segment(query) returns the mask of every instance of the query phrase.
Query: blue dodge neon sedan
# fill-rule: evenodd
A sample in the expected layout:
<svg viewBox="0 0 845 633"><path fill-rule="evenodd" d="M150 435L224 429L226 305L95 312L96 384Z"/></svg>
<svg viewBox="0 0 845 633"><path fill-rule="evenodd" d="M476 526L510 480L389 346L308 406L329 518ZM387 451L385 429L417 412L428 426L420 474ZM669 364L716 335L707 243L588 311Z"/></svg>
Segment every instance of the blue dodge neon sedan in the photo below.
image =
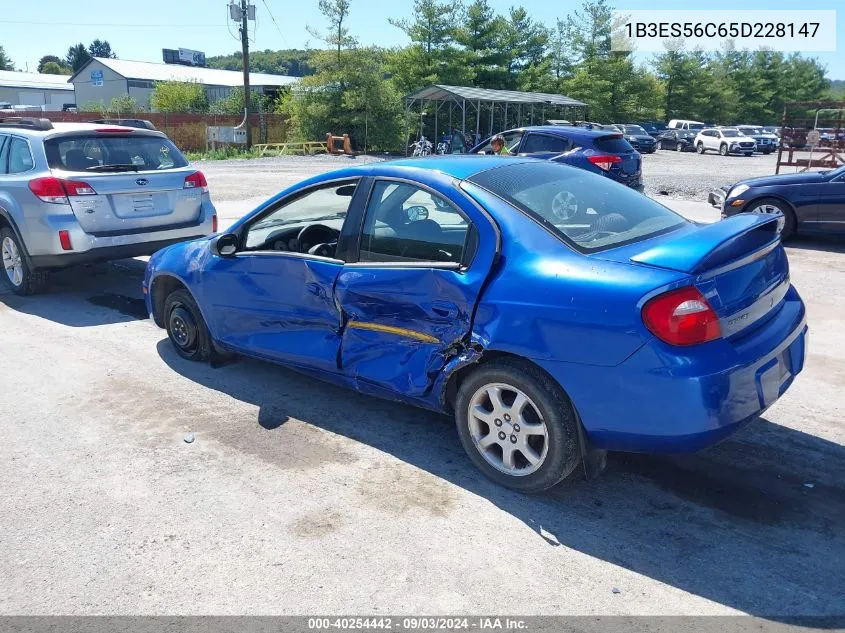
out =
<svg viewBox="0 0 845 633"><path fill-rule="evenodd" d="M238 221L224 234L167 247L150 258L143 285L149 311L182 357L198 361L233 352L279 363L363 392L454 415L462 444L475 464L494 481L523 492L550 488L600 451L685 452L712 445L760 414L783 394L803 367L807 334L804 306L790 279L775 216L743 214L708 226L694 224L629 188L586 171L546 161L501 157L444 157L376 164L326 173L287 189Z"/></svg>

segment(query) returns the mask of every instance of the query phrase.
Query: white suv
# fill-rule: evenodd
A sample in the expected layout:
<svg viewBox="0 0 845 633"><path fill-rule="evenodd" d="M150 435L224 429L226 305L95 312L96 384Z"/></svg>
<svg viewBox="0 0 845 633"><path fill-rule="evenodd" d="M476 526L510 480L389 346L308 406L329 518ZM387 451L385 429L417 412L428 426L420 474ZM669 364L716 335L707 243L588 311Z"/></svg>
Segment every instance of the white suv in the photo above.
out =
<svg viewBox="0 0 845 633"><path fill-rule="evenodd" d="M732 153L740 153L751 157L756 150L756 143L753 138L747 137L735 128L708 128L702 130L696 135L694 143L697 153L702 154L708 150L718 151L720 155L725 156Z"/></svg>

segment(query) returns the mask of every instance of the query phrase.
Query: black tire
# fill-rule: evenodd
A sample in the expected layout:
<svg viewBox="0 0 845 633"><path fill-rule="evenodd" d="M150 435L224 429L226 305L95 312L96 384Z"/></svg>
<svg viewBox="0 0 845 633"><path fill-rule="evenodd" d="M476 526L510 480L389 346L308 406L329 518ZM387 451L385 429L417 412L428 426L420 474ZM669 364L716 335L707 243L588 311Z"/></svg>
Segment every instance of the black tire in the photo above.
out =
<svg viewBox="0 0 845 633"><path fill-rule="evenodd" d="M683 152L683 146L680 142L676 142L675 148L675 151L679 152Z"/></svg>
<svg viewBox="0 0 845 633"><path fill-rule="evenodd" d="M696 152L700 154L704 154L706 150L702 142L699 142L696 146Z"/></svg>
<svg viewBox="0 0 845 633"><path fill-rule="evenodd" d="M169 294L165 300L164 311L165 326L171 343L178 354L187 360L196 361L208 361L211 356L212 348L210 335L199 308L190 293L183 289L178 289Z"/></svg>
<svg viewBox="0 0 845 633"><path fill-rule="evenodd" d="M658 140L656 143L655 147L655 151L664 149L663 148L662 141Z"/></svg>
<svg viewBox="0 0 845 633"><path fill-rule="evenodd" d="M36 294L43 290L47 275L46 271L32 270L28 263L26 249L11 229L4 226L0 231L0 251L5 240L10 240L20 260L21 279L19 283L15 283L3 264L0 264L0 275L4 281L16 294L24 296Z"/></svg>
<svg viewBox="0 0 845 633"><path fill-rule="evenodd" d="M762 198L750 204L743 212L753 212L760 207L766 205L776 206L784 216L784 226L781 235L781 241L787 241L794 235L796 226L796 219L795 214L791 206L782 200L775 198Z"/></svg>
<svg viewBox="0 0 845 633"><path fill-rule="evenodd" d="M722 156L727 156L729 152L728 147L725 143L721 144L719 150L719 154Z"/></svg>
<svg viewBox="0 0 845 633"><path fill-rule="evenodd" d="M457 394L455 406L455 416L458 433L465 450L475 465L490 479L502 486L525 493L541 492L554 486L574 472L582 460L578 421L567 396L553 379L531 364L512 360L497 360L481 365L462 381ZM535 405L546 425L546 436L543 441L547 444L545 458L537 469L527 475L512 475L502 472L487 461L474 441L470 427L469 408L476 393L486 385L496 383L509 385L523 392ZM488 426L488 432L492 432L493 426Z"/></svg>
<svg viewBox="0 0 845 633"><path fill-rule="evenodd" d="M751 157L753 154L753 152L747 152L743 154L747 157Z"/></svg>

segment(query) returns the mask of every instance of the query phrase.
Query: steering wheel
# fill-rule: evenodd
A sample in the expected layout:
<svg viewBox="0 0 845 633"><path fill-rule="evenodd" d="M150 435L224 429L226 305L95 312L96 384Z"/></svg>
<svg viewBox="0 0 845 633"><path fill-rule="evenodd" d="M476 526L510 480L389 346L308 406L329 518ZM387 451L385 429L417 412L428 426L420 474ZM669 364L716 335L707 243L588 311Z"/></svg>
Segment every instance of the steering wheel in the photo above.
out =
<svg viewBox="0 0 845 633"><path fill-rule="evenodd" d="M561 191L556 194L552 201L552 211L556 219L563 221L569 220L577 214L578 210L578 203L576 198L572 192L566 191Z"/></svg>
<svg viewBox="0 0 845 633"><path fill-rule="evenodd" d="M315 245L334 242L339 238L339 231L323 224L311 224L304 227L298 234L295 241L296 249L290 249L303 253L308 253Z"/></svg>

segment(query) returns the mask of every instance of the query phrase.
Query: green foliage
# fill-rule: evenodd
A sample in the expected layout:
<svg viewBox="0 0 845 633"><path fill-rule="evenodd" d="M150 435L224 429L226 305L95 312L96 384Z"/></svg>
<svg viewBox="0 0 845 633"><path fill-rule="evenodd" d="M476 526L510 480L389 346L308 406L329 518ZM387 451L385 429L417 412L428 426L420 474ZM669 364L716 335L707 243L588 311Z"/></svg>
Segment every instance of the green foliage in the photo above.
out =
<svg viewBox="0 0 845 633"><path fill-rule="evenodd" d="M228 97L221 98L211 103L207 110L212 114L223 115L243 115L244 111L244 92L242 87L238 86L233 88ZM250 101L250 112L255 112L262 111L267 112L272 111L273 106L267 96L252 90Z"/></svg>
<svg viewBox="0 0 845 633"><path fill-rule="evenodd" d="M65 65L71 67L74 73L79 70L90 59L91 55L82 43L77 43L79 44L69 47L65 60Z"/></svg>
<svg viewBox="0 0 845 633"><path fill-rule="evenodd" d="M189 161L212 160L245 159L258 158L259 154L258 150L252 149L248 150L237 146L227 145L213 150L194 152L191 151L183 152Z"/></svg>
<svg viewBox="0 0 845 633"><path fill-rule="evenodd" d="M108 107L108 112L120 115L127 114L132 114L138 111L138 105L136 99L126 94L112 99Z"/></svg>
<svg viewBox="0 0 845 633"><path fill-rule="evenodd" d="M194 82L167 81L156 83L150 98L150 102L152 109L159 112L204 113L210 109L205 88L202 84Z"/></svg>
<svg viewBox="0 0 845 633"><path fill-rule="evenodd" d="M94 39L88 48L88 52L91 57L110 58L116 58L117 56L112 50L108 41L104 40Z"/></svg>
<svg viewBox="0 0 845 633"><path fill-rule="evenodd" d="M43 67L39 69L39 72L46 74L61 75L67 75L71 74L71 69L57 62L53 61L48 61Z"/></svg>
<svg viewBox="0 0 845 633"><path fill-rule="evenodd" d="M14 64L12 60L8 56L5 52L2 46L0 46L0 70L7 70L11 71L15 70Z"/></svg>
<svg viewBox="0 0 845 633"><path fill-rule="evenodd" d="M102 115L106 114L108 110L107 106L103 100L97 101L92 101L84 103L79 106L79 111L89 113L96 113Z"/></svg>
<svg viewBox="0 0 845 633"><path fill-rule="evenodd" d="M65 67L64 60L54 55L45 55L40 58L38 63L37 70L38 73L43 73L46 71L44 69L47 63L52 62L56 63L61 67Z"/></svg>
<svg viewBox="0 0 845 633"><path fill-rule="evenodd" d="M328 132L337 135L348 133L359 150L395 149L399 145L402 119L401 97L390 82L384 80L380 70L384 62L384 52L373 48L343 50L339 66L334 52L321 52L314 57L317 73L304 79L279 103L279 110L289 118L291 138L306 141L324 140Z"/></svg>
<svg viewBox="0 0 845 633"><path fill-rule="evenodd" d="M311 62L314 50L295 50L289 49L276 51L267 50L250 52L250 70L254 72L300 77L309 75L314 73L314 68ZM209 57L206 59L208 67L239 71L242 70L242 55L239 51L230 55Z"/></svg>

